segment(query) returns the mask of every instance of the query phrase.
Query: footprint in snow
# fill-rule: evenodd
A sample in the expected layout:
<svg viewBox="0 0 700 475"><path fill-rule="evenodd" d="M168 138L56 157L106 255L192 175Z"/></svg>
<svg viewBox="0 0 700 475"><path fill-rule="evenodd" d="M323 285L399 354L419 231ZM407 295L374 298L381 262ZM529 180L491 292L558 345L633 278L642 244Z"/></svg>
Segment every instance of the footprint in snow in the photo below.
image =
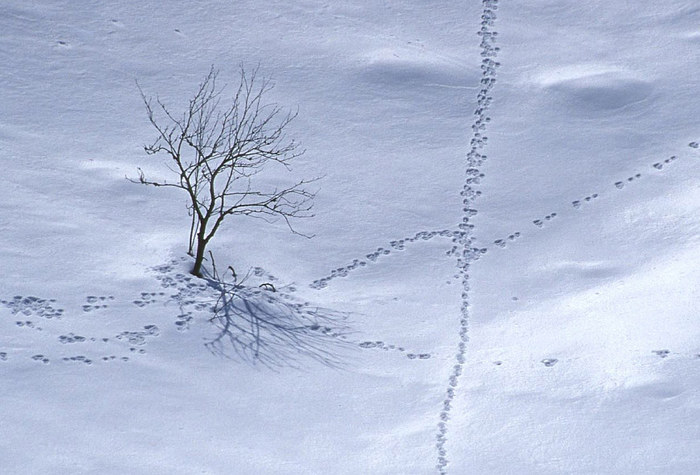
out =
<svg viewBox="0 0 700 475"><path fill-rule="evenodd" d="M35 315L42 318L49 319L60 319L64 313L64 309L54 307L56 299L45 299L33 296L14 296L12 300L0 300L0 303L10 309L13 315L20 314L26 316L30 316Z"/></svg>
<svg viewBox="0 0 700 475"><path fill-rule="evenodd" d="M114 296L86 296L86 303L82 307L83 312L90 312L96 310L109 308L105 302L114 300Z"/></svg>
<svg viewBox="0 0 700 475"><path fill-rule="evenodd" d="M359 347L365 349L379 349L385 351L395 351L405 353L406 351L405 347L398 346L391 344L387 344L382 341L365 341L358 344ZM431 358L431 354L427 353L406 353L406 357L410 359L427 359Z"/></svg>
<svg viewBox="0 0 700 475"><path fill-rule="evenodd" d="M79 356L65 357L64 356L63 361L68 362L72 362L81 363L87 365L91 365L94 363L91 359L86 357L82 355L77 355Z"/></svg>
<svg viewBox="0 0 700 475"><path fill-rule="evenodd" d="M541 363L545 365L547 367L551 367L558 363L558 359L552 358L547 358L549 359L545 359L541 360Z"/></svg>
<svg viewBox="0 0 700 475"><path fill-rule="evenodd" d="M152 304L156 303L160 300L159 297L165 296L165 292L141 292L140 298L133 301L132 303L137 306L142 308Z"/></svg>
<svg viewBox="0 0 700 475"><path fill-rule="evenodd" d="M74 333L70 333L67 335L62 335L58 338L60 343L62 344L66 344L81 343L87 341L87 338L82 336L73 334Z"/></svg>
<svg viewBox="0 0 700 475"><path fill-rule="evenodd" d="M45 364L49 364L50 360L42 354L37 354L31 357L32 360L41 362Z"/></svg>
<svg viewBox="0 0 700 475"><path fill-rule="evenodd" d="M37 326L31 321L28 320L24 321L17 321L15 322L16 326L21 327L23 327L37 330L38 331L43 331L42 327Z"/></svg>
<svg viewBox="0 0 700 475"><path fill-rule="evenodd" d="M411 236L390 241L388 247L379 247L374 251L354 259L351 263L345 266L334 269L327 275L312 282L309 286L314 289L320 290L328 286L329 282L337 278L346 277L353 271L357 269L377 262L383 256L387 256L397 251L404 251L407 244L416 242L427 241L437 237L453 237L463 233L453 231L446 229L436 231L420 231Z"/></svg>
<svg viewBox="0 0 700 475"><path fill-rule="evenodd" d="M599 197L599 193L592 193L584 198L572 201L571 204L575 209L581 209L585 203L589 203ZM642 173L637 173L624 179L614 182L615 189L623 189L627 183L633 182L643 177ZM667 165L678 159L677 155L673 155L660 162L656 162L651 166L657 170L661 170ZM532 223L539 228L543 228L546 222L551 220L557 216L557 213L552 213L542 218L533 220ZM502 249L506 247L507 241L504 237L493 242L496 246ZM700 148L700 143L696 142L692 142L688 145L692 148ZM519 233L514 233L509 236L509 240L519 237ZM452 253L457 252L454 249Z"/></svg>

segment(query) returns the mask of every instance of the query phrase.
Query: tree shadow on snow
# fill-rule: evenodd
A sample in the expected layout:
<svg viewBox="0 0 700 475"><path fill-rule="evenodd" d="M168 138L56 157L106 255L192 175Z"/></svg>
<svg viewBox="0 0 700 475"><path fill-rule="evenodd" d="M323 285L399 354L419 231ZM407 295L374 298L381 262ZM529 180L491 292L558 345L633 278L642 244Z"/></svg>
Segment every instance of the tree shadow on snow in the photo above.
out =
<svg viewBox="0 0 700 475"><path fill-rule="evenodd" d="M342 354L347 352L351 345L346 339L348 314L316 306L297 300L287 293L279 292L270 284L264 284L259 287L247 286L220 278L216 274L204 276L209 286L218 293L218 297L209 321L215 325L218 333L204 345L213 353L221 356L236 358L252 364L261 364L269 368L275 368L289 366L298 368L304 360L311 359L331 367L341 367L343 362Z"/></svg>

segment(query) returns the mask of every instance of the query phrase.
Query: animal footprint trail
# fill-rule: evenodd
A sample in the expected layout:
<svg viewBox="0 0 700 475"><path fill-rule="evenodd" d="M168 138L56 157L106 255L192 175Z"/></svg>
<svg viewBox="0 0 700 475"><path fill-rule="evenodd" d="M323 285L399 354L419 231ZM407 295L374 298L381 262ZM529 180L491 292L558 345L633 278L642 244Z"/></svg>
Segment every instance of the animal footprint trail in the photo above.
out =
<svg viewBox="0 0 700 475"><path fill-rule="evenodd" d="M86 296L86 303L82 307L83 312L90 312L102 309L106 309L110 306L105 303L108 301L112 301L115 299L114 296L91 296Z"/></svg>
<svg viewBox="0 0 700 475"><path fill-rule="evenodd" d="M348 276L353 271L378 262L380 257L389 255L397 251L403 251L408 244L430 240L436 237L451 238L454 245L446 254L451 255L459 254L460 244L463 249L458 265L460 269L464 268L463 262L473 262L489 251L489 247L481 248L472 247L471 233L474 227L470 222L471 218L477 215L478 211L470 207L472 201L480 196L481 192L474 189L472 185L478 185L484 176L477 167L488 157L478 151L486 145L488 139L482 133L491 119L486 114L492 99L489 93L495 83L496 68L501 64L491 59L485 59L482 64L484 78L481 83L484 87L480 91L478 97L478 107L475 111L476 119L472 127L474 134L471 144L471 148L467 156L469 166L466 171L465 185L461 193L463 200L463 218L457 230L444 229L437 231L421 231L412 236L391 241L387 247L379 247L374 251L354 260L348 265L334 269L327 275L311 283L310 287L318 290L325 288L335 279ZM523 236L522 231L514 231L508 235L494 240L493 244L497 247L503 249ZM596 192L571 202L572 208L579 210L592 203L602 195ZM552 212L546 216L532 220L532 225L543 230L547 225L560 215L556 212ZM643 177L642 173L636 173L624 179L614 182L615 189L623 189L626 185ZM481 29L479 33L483 38L482 42L491 43L495 41L498 32ZM660 162L655 163L651 166L657 170L661 170L679 157L674 155ZM696 142L690 142L689 147L698 149L700 145ZM187 325L186 315L180 324L184 329ZM484 56L492 59L493 54L489 53Z"/></svg>
<svg viewBox="0 0 700 475"><path fill-rule="evenodd" d="M125 341L133 345L142 345L146 344L147 339L151 337L156 337L160 335L160 331L158 327L152 324L153 325L147 325L143 327L145 329L142 331L125 331L119 334L115 338L121 341Z"/></svg>
<svg viewBox="0 0 700 475"><path fill-rule="evenodd" d="M91 365L98 363L126 362L145 354L148 343L161 335L161 320L141 326L139 330L114 331L106 334L61 331L65 326L79 320L79 316L90 313L89 320L85 320L86 325L91 328L108 328L121 320L113 318L115 310L109 306L120 303L111 295L88 295L74 312L66 313L54 300L31 296L16 296L12 299L0 300L0 307L6 307L15 319L9 320L0 319L0 324L9 325L28 330L41 331L47 346L35 354L27 354L25 350L12 350L0 346L0 361L24 359L28 357L43 364L51 362ZM194 322L195 314L199 312L211 316L220 293L210 284L180 271L185 257L151 269L164 290L158 291L144 291L128 303L133 318L140 319L153 312L142 312L133 308L144 309L155 304L176 304L172 323L179 332L187 331ZM331 321L330 316L320 313L321 310L307 303L296 302L290 295L297 290L291 285L277 285L277 279L260 268L252 269L255 276L266 280L261 289L244 287L250 299L263 292L255 303L261 304L266 302L264 292L275 292L281 297L277 300L300 321ZM340 330L312 323L308 328L310 333L322 335L311 338L307 346L313 350L313 344L332 339L347 340ZM37 317L45 319L47 323L43 328L37 325ZM65 352L80 349L73 354ZM297 329L289 326L290 331Z"/></svg>
<svg viewBox="0 0 700 475"><path fill-rule="evenodd" d="M84 342L88 340L87 338L82 336L73 334L74 333L70 333L67 335L62 335L58 338L60 343L63 344L68 344L79 343Z"/></svg>
<svg viewBox="0 0 700 475"><path fill-rule="evenodd" d="M46 319L60 319L64 313L64 309L54 307L56 299L45 299L33 296L14 296L12 300L0 300L0 303L10 309L13 315L18 315L31 316L35 315L38 317Z"/></svg>
<svg viewBox="0 0 700 475"><path fill-rule="evenodd" d="M665 360L668 358L673 359L689 359L693 360L700 361L700 353L694 352L673 352L669 349L658 349L650 351L651 355L660 359Z"/></svg>
<svg viewBox="0 0 700 475"><path fill-rule="evenodd" d="M374 251L354 260L349 265L332 270L328 275L316 280L310 284L310 287L316 289L322 289L328 286L329 282L335 279L348 276L353 271L377 262L381 256L387 256L397 251L404 251L407 245L415 243L428 241L437 237L454 238L462 234L462 231L457 231L446 229L436 231L420 231L411 236L400 239L390 241L387 247L379 247Z"/></svg>
<svg viewBox="0 0 700 475"><path fill-rule="evenodd" d="M50 359L46 357L42 354L36 354L30 358L33 360L38 361L43 363L44 364L48 364L50 363Z"/></svg>
<svg viewBox="0 0 700 475"><path fill-rule="evenodd" d="M576 210L581 210L586 206L597 200L602 195L596 192L571 202L571 206ZM503 249L507 247L508 243L515 241L522 236L522 232L516 231L505 237L494 240L493 244L499 248ZM622 180L615 181L613 185L616 190L622 190L628 185L643 178L644 174L640 172L632 175ZM543 217L532 220L532 224L539 229L544 229L546 225L558 216L558 212L553 212ZM653 163L651 166L656 172L660 171L678 159L678 156L673 155L662 161ZM699 145L697 142L691 142L690 147L694 149L693 144ZM488 247L483 251L489 251Z"/></svg>
<svg viewBox="0 0 700 475"><path fill-rule="evenodd" d="M77 311L71 314L58 306L56 299L50 299L33 296L18 296L0 301L0 305L7 308L12 316L19 316L24 318L8 322L18 328L43 332L47 348L52 347L60 356L49 356L45 351L28 355L22 350L12 352L0 347L0 361L16 360L15 356L27 358L45 364L56 361L61 362L77 362L89 365L99 361L129 361L129 356L118 357L119 352L130 354L145 354L143 347L148 339L159 336L160 330L156 324L145 325L141 331L124 331L120 333L115 332L110 337L85 335L72 332L60 333L60 328L66 325L69 320L75 320L81 312L88 313L109 308L108 302L114 302L116 297L109 295L100 296L88 295L83 306L79 304ZM165 296L164 292L142 292L141 300L152 304L158 296ZM77 355L63 356L60 347L70 348L79 346L85 353ZM46 327L38 325L37 317L46 321ZM116 354L110 354L110 350L116 350Z"/></svg>
<svg viewBox="0 0 700 475"><path fill-rule="evenodd" d="M139 299L134 300L132 303L138 307L142 308L153 304L159 302L158 297L162 297L166 295L164 292L142 292Z"/></svg>
<svg viewBox="0 0 700 475"><path fill-rule="evenodd" d="M130 354L144 355L147 351L141 347L146 344L148 339L159 336L160 331L157 325L152 324L144 326L142 331L125 331L117 334L113 340L125 343L129 345L135 345L128 348ZM125 362L131 359L126 356L107 355L100 357L91 357L84 355L76 355L72 356L65 356L59 359L59 361L73 363L80 363L88 365L98 362L120 361ZM85 344L102 342L103 344L112 341L110 338L85 337L85 336L69 333L58 337L59 344L70 346L77 344ZM51 362L50 358L42 353L31 356L32 360L47 364ZM0 355L0 360L4 361L8 361L8 353L3 351ZM100 351L93 351L94 352L99 353Z"/></svg>
<svg viewBox="0 0 700 475"><path fill-rule="evenodd" d="M415 360L415 359L422 360L430 359L433 356L429 353L411 352L407 351L405 347L392 344L388 344L382 341L362 341L364 342L357 343L360 348L381 350L387 352L393 351L394 352L398 352L404 354L408 359Z"/></svg>
<svg viewBox="0 0 700 475"><path fill-rule="evenodd" d="M189 330L194 318L191 311L187 311L179 314L176 316L176 320L175 324L178 331L183 332Z"/></svg>
<svg viewBox="0 0 700 475"><path fill-rule="evenodd" d="M501 64L496 59L500 50L495 44L498 34L493 28L497 17L498 0L482 0L481 26L477 34L481 39L480 44L481 67L482 75L480 82L481 86L477 96L477 107L474 113L474 121L471 126L472 134L469 151L466 157L466 165L465 180L460 194L462 198L462 222L457 226L462 233L454 238L454 252L457 256L458 275L461 276L462 292L462 301L460 311L458 343L455 360L449 379L438 421L435 447L437 454L436 469L440 475L447 474L449 462L446 446L449 420L456 391L466 358L466 346L469 340L469 271L471 263L487 252L487 248L473 248L473 232L474 226L470 221L477 212L472 203L482 194L480 190L476 189L484 175L479 168L488 157L482 153L488 142L488 138L485 134L487 126L491 121L489 110L493 100L491 93L497 81L497 71ZM512 233L512 240L521 237L519 233ZM501 240L496 245L502 244L506 240Z"/></svg>
<svg viewBox="0 0 700 475"><path fill-rule="evenodd" d="M34 329L38 331L42 331L43 329L42 327L35 325L34 321L26 320L24 321L17 321L15 322L16 326L21 327L29 328L30 329Z"/></svg>
<svg viewBox="0 0 700 475"><path fill-rule="evenodd" d="M505 248L506 246L507 241L514 241L520 237L521 237L521 233L518 231L510 235L506 238L494 240L494 244L501 248Z"/></svg>
<svg viewBox="0 0 700 475"><path fill-rule="evenodd" d="M590 195L583 198L579 200L572 201L572 206L576 209L580 209L583 205L585 203L589 203L593 201L595 199L599 197L599 193L594 193Z"/></svg>

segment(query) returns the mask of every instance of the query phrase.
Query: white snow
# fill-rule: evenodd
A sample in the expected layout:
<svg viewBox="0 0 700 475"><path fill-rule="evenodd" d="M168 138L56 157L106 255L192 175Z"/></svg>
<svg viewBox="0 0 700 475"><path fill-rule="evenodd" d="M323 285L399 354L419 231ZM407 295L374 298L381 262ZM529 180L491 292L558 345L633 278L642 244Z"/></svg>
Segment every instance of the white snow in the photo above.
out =
<svg viewBox="0 0 700 475"><path fill-rule="evenodd" d="M687 0L620 2L557 0L459 2L183 1L4 1L0 13L0 158L3 174L0 201L0 474L385 474L698 473L700 469L700 293L699 8ZM252 360L213 355L205 345L218 331L203 308L215 295L188 273L186 198L171 190L143 187L127 181L141 167L157 176L169 173L160 159L145 155L142 146L154 139L136 84L176 109L185 103L213 63L233 88L239 65L257 66L277 83L269 99L300 113L288 132L308 150L293 168L292 178L320 177L314 218L296 223L312 240L291 234L284 224L232 219L211 242L218 265L251 274L249 286L271 280L286 298L307 310L319 306L349 318L307 333L328 355L328 366L278 343L274 369ZM466 180L475 196L460 197ZM476 164L471 148L488 157ZM474 229L461 235L465 217Z"/></svg>

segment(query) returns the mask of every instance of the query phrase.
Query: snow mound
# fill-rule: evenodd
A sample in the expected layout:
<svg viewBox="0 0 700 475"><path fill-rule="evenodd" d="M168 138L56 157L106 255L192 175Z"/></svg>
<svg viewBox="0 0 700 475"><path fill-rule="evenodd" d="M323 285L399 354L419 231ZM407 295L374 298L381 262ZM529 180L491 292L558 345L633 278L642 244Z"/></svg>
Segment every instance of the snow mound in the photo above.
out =
<svg viewBox="0 0 700 475"><path fill-rule="evenodd" d="M638 78L631 72L613 68L585 65L577 65L569 67L550 71L539 76L537 80L540 86L553 93L558 101L569 105L583 112L605 112L622 108L629 105L643 101L649 97L653 89L652 84L648 81Z"/></svg>

